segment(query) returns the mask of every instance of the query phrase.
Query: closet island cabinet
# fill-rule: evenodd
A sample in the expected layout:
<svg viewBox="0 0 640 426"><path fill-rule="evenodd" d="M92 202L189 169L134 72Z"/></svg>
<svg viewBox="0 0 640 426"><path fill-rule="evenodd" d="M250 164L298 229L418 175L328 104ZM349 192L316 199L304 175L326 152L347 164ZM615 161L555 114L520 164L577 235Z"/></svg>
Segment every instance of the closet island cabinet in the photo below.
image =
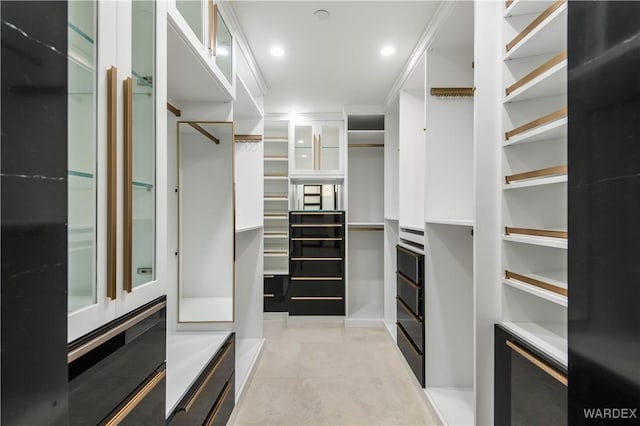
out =
<svg viewBox="0 0 640 426"><path fill-rule="evenodd" d="M147 0L107 1L69 2L68 8L68 212L69 263L68 268L68 338L70 342L164 294L163 282L158 271L157 253L161 253L162 236L158 232L163 222L162 191L158 191L158 182L164 169L160 160L165 137L158 129L166 126L156 112L166 103L166 95L159 88L164 86L164 71L158 65L163 56L156 53L166 50L164 46L158 46L160 28L165 28L166 6L161 3Z"/></svg>

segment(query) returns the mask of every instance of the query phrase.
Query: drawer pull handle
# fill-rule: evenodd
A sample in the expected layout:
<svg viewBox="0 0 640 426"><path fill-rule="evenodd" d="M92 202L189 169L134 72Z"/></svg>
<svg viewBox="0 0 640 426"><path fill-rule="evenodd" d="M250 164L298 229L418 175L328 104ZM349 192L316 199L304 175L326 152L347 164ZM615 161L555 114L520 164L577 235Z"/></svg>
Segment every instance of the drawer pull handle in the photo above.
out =
<svg viewBox="0 0 640 426"><path fill-rule="evenodd" d="M134 394L132 398L127 401L122 408L111 417L105 424L105 426L115 426L122 422L122 421L155 387L160 382L166 377L166 370L163 370L159 372L142 387L138 392Z"/></svg>
<svg viewBox="0 0 640 426"><path fill-rule="evenodd" d="M264 275L264 278L270 279L276 277L273 275Z"/></svg>
<svg viewBox="0 0 640 426"><path fill-rule="evenodd" d="M271 293L269 294L264 294L264 297L267 298L271 298L275 297L275 294Z"/></svg>
<svg viewBox="0 0 640 426"><path fill-rule="evenodd" d="M396 297L396 299L399 303L402 308L412 317L415 321L422 322L422 319L411 310L407 305L400 297Z"/></svg>
<svg viewBox="0 0 640 426"><path fill-rule="evenodd" d="M213 425L216 418L223 404L226 399L231 387L230 381L225 384L222 392L220 397L216 403L214 407L208 416L204 423L207 426ZM232 375L232 380L236 380L235 379Z"/></svg>
<svg viewBox="0 0 640 426"><path fill-rule="evenodd" d="M314 237L305 237L303 238L291 238L292 241L342 241L343 239L344 238L330 237L332 238Z"/></svg>
<svg viewBox="0 0 640 426"><path fill-rule="evenodd" d="M68 363L72 362L89 352L110 339L145 319L164 308L166 305L166 301L164 301L156 305L155 305L122 323L107 331L103 334L97 336L91 340L76 348L68 352Z"/></svg>
<svg viewBox="0 0 640 426"><path fill-rule="evenodd" d="M344 226L341 224L291 224L291 227L296 228L305 228L310 227L308 228L319 227L327 227L338 228Z"/></svg>
<svg viewBox="0 0 640 426"><path fill-rule="evenodd" d="M557 371L546 363L539 359L517 344L506 339L506 345L514 351L533 364L547 374L565 386L568 386L568 381L567 377Z"/></svg>
<svg viewBox="0 0 640 426"><path fill-rule="evenodd" d="M341 277L291 277L292 282L293 281L341 281L344 279Z"/></svg>
<svg viewBox="0 0 640 426"><path fill-rule="evenodd" d="M342 215L342 212L291 212L291 215Z"/></svg>
<svg viewBox="0 0 640 426"><path fill-rule="evenodd" d="M292 257L291 260L294 261L341 261L344 259L341 257Z"/></svg>
<svg viewBox="0 0 640 426"><path fill-rule="evenodd" d="M133 201L132 197L133 167L133 81L131 77L127 77L123 83L124 110L123 129L123 222L123 288L125 292L129 293L133 291L132 274L132 264L133 248L132 244L133 236Z"/></svg>
<svg viewBox="0 0 640 426"><path fill-rule="evenodd" d="M400 323L397 323L398 329L402 333L400 333L404 338L412 349L416 354L417 356L422 357L423 355L416 347L415 343L412 340L407 334L406 332Z"/></svg>
<svg viewBox="0 0 640 426"><path fill-rule="evenodd" d="M407 277L402 273L398 271L397 274L397 276L415 288L419 290L423 288L422 287L414 282L409 278Z"/></svg>
<svg viewBox="0 0 640 426"><path fill-rule="evenodd" d="M343 297L291 297L291 300L319 300L330 301L343 300Z"/></svg>
<svg viewBox="0 0 640 426"><path fill-rule="evenodd" d="M193 405L208 383L212 378L222 362L230 350L233 344L229 343L213 367L209 371L207 375L203 381L202 381L197 389L191 396L183 408L184 411L187 412L191 409Z"/></svg>

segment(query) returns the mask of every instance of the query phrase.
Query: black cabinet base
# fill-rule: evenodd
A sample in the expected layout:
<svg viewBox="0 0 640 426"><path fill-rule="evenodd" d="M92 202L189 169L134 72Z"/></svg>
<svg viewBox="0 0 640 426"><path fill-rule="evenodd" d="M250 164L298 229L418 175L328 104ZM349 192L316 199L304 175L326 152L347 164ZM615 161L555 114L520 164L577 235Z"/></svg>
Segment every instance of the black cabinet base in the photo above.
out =
<svg viewBox="0 0 640 426"><path fill-rule="evenodd" d="M425 386L425 362L424 355L415 346L405 331L400 324L397 324L397 344L399 348L418 381L423 389Z"/></svg>

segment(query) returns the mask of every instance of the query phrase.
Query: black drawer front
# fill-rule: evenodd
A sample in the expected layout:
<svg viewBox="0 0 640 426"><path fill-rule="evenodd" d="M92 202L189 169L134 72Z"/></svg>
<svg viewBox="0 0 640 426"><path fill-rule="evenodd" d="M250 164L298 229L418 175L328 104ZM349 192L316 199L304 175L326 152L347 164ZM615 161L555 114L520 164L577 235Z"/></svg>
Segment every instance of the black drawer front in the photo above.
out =
<svg viewBox="0 0 640 426"><path fill-rule="evenodd" d="M423 316L423 311L422 288L400 273L397 273L397 294L414 313L419 316Z"/></svg>
<svg viewBox="0 0 640 426"><path fill-rule="evenodd" d="M397 299L397 321L404 329L415 345L417 347L424 353L424 322L419 318L399 299Z"/></svg>
<svg viewBox="0 0 640 426"><path fill-rule="evenodd" d="M402 328L398 323L397 328L397 344L399 348L417 379L423 389L425 385L424 368L425 364L423 354L414 347L406 333Z"/></svg>
<svg viewBox="0 0 640 426"><path fill-rule="evenodd" d="M424 269L424 255L416 253L401 246L397 246L397 270L411 280L420 285L423 285Z"/></svg>
<svg viewBox="0 0 640 426"><path fill-rule="evenodd" d="M290 273L291 277L338 277L344 275L344 261L340 258L312 258L302 257L298 258L294 257L290 257Z"/></svg>
<svg viewBox="0 0 640 426"><path fill-rule="evenodd" d="M124 418L118 425L125 426L154 425L160 425L165 423L165 409L166 387L165 370L164 366L147 384L151 390L144 397ZM162 377L157 383L154 379Z"/></svg>
<svg viewBox="0 0 640 426"><path fill-rule="evenodd" d="M290 257L344 257L344 239L316 239L312 237L301 237L304 239L291 238L290 243Z"/></svg>
<svg viewBox="0 0 640 426"><path fill-rule="evenodd" d="M343 297L300 297L296 296L289 299L288 303L289 315L345 315L345 305Z"/></svg>
<svg viewBox="0 0 640 426"><path fill-rule="evenodd" d="M344 296L345 289L343 280L328 281L302 280L295 280L291 283L289 295L293 297L298 296Z"/></svg>
<svg viewBox="0 0 640 426"><path fill-rule="evenodd" d="M344 225L340 224L308 224L304 225L298 224L290 224L290 236L293 238L344 238Z"/></svg>
<svg viewBox="0 0 640 426"><path fill-rule="evenodd" d="M69 365L69 423L73 425L96 424L102 421L160 367L164 364L166 357L166 325L165 318L166 308L162 308L73 361ZM164 301L145 306L110 323L84 338L70 344L70 354L79 347L99 336L105 335L128 321L160 306L164 306Z"/></svg>
<svg viewBox="0 0 640 426"><path fill-rule="evenodd" d="M232 375L226 385L206 421L204 425L219 426L226 426L235 405L235 375Z"/></svg>
<svg viewBox="0 0 640 426"><path fill-rule="evenodd" d="M222 393L227 383L233 375L235 367L235 338L233 334L221 348L198 379L192 386L183 400L180 402L170 423L173 426L201 425L204 424L212 409Z"/></svg>
<svg viewBox="0 0 640 426"><path fill-rule="evenodd" d="M282 295L286 294L288 283L288 275L264 275L264 293L267 294Z"/></svg>
<svg viewBox="0 0 640 426"><path fill-rule="evenodd" d="M264 303L263 308L264 312L287 312L287 296L284 294L278 295L271 293L264 293Z"/></svg>
<svg viewBox="0 0 640 426"><path fill-rule="evenodd" d="M495 335L495 422L496 426L521 425L527 426L542 425L568 425L568 388L566 384L566 370L531 347L527 344L498 326Z"/></svg>
<svg viewBox="0 0 640 426"><path fill-rule="evenodd" d="M344 224L344 212L340 211L336 212L328 212L290 212L290 223L295 224Z"/></svg>

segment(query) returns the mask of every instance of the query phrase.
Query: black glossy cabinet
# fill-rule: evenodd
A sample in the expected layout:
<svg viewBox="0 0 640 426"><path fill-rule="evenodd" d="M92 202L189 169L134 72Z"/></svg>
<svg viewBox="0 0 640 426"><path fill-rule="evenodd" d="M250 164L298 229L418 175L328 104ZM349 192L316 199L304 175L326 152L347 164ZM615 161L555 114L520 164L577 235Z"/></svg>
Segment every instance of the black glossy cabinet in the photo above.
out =
<svg viewBox="0 0 640 426"><path fill-rule="evenodd" d="M425 335L424 312L424 256L399 245L396 246L397 254L397 295L396 299L397 311L397 344L421 386L425 387Z"/></svg>
<svg viewBox="0 0 640 426"><path fill-rule="evenodd" d="M496 324L495 333L495 388L494 413L496 426L504 426L511 425L516 426L567 425L567 401L568 393L566 369L502 327Z"/></svg>
<svg viewBox="0 0 640 426"><path fill-rule="evenodd" d="M120 318L69 344L68 360L69 390L69 424L74 425L93 425L113 422L123 424L160 424L164 422L166 338L166 300L162 297Z"/></svg>
<svg viewBox="0 0 640 426"><path fill-rule="evenodd" d="M225 342L212 358L203 372L194 382L167 421L167 425L178 426L226 425L235 404L235 334L231 334Z"/></svg>
<svg viewBox="0 0 640 426"><path fill-rule="evenodd" d="M289 267L290 277L287 300L287 308L290 315L345 315L345 215L343 211L291 211L290 216L289 232L290 238L290 248Z"/></svg>
<svg viewBox="0 0 640 426"><path fill-rule="evenodd" d="M289 284L289 275L264 275L264 290L263 294L264 298L264 306L263 308L264 312L287 312L287 296Z"/></svg>

